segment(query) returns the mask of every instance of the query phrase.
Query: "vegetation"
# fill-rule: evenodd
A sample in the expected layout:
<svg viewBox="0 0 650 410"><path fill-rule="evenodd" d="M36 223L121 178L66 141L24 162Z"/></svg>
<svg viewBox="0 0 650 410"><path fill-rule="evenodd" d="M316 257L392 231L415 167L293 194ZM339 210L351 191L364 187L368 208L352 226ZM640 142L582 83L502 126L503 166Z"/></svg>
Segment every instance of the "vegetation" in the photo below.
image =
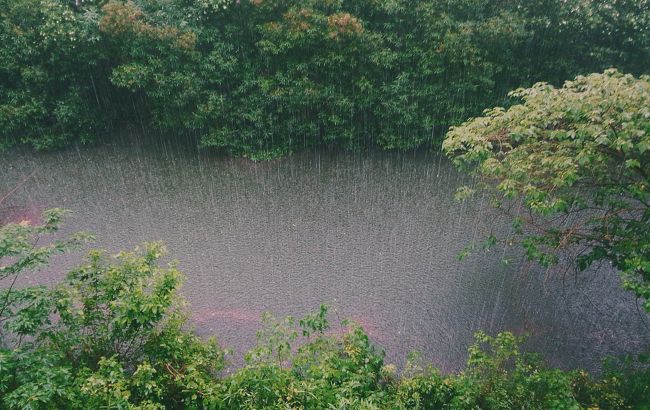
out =
<svg viewBox="0 0 650 410"><path fill-rule="evenodd" d="M573 249L578 268L583 270L596 261L608 261L623 274L625 287L644 300L645 309L650 312L650 78L624 75L612 69L604 73L578 77L557 89L545 83L539 83L529 89L518 89L511 94L523 102L508 109L496 108L486 111L484 117L475 118L450 131L443 147L461 167L473 166L473 171L487 186L496 186L494 204L515 214L514 230L529 258L547 266L558 261L559 252ZM492 236L487 242L494 244L498 238ZM512 244L515 238L501 238ZM471 193L465 187L460 194Z"/></svg>
<svg viewBox="0 0 650 410"><path fill-rule="evenodd" d="M0 407L9 409L74 408L146 409L173 408L258 409L264 408L459 409L634 408L650 405L650 371L618 368L595 380L585 372L548 369L537 356L520 351L520 338L506 332L493 337L478 332L463 373L445 376L413 355L400 375L394 366L385 363L383 352L371 344L362 328L350 322L344 334L328 332L327 306L321 306L320 311L297 321L291 318L278 321L267 314L264 328L258 335L258 346L247 354L244 368L224 375L225 353L214 339L205 341L186 328L183 302L177 294L182 275L172 264L161 266L164 246L150 243L141 249L111 257L97 251L90 252L85 263L69 272L63 283L51 289L43 287L13 289L5 286L0 297L4 302L0 317L2 332L0 355ZM85 234L42 248L32 247L41 236L57 231L62 213L59 209L46 212L43 225L9 224L0 228L0 260L5 274L15 275L38 264L44 265L53 251L78 244Z"/></svg>
<svg viewBox="0 0 650 410"><path fill-rule="evenodd" d="M22 142L40 149L59 147L77 141L84 143L130 123L171 133L195 135L203 147L216 147L236 155L267 158L311 146L339 146L352 149L375 145L388 149L404 149L440 143L447 128L481 112L484 107L503 103L507 90L538 81L560 84L564 79L614 66L636 75L646 72L650 54L650 5L647 0L427 0L423 1L329 0L210 0L128 1L0 0L0 147Z"/></svg>
<svg viewBox="0 0 650 410"><path fill-rule="evenodd" d="M486 245L520 242L529 258L549 267L559 260L562 251L571 250L578 269L608 260L623 274L624 286L650 305L650 79L646 75L650 58L650 5L647 0L355 0L130 0L126 1L0 0L0 149L23 143L40 150L90 142L126 125L195 136L201 145L260 160L311 146L410 148L435 145L449 128L443 147L461 168L471 170L485 188L493 188L495 206L514 214L514 237L488 237ZM578 370L549 369L538 356L521 350L521 338L507 332L492 337L478 332L462 373L444 375L414 355L399 373L359 326L348 322L342 334L330 330L326 306L300 320L265 317L256 348L247 353L243 367L226 374L227 353L215 340L199 338L188 326L184 302L177 293L183 277L174 264L161 264L165 248L156 242L112 257L95 250L56 287L16 287L20 273L46 267L51 256L72 249L93 238L81 232L64 239L43 238L58 231L65 211L56 209L44 212L41 224L25 222L0 226L0 409L80 408L141 409L176 408L253 409L270 408L503 409L650 408L650 371L644 359L612 366L597 378ZM611 69L556 85L578 74L600 72L614 65L630 75ZM491 105L504 105L469 121L461 122ZM506 90L544 81L506 95ZM461 198L473 190L463 188Z"/></svg>

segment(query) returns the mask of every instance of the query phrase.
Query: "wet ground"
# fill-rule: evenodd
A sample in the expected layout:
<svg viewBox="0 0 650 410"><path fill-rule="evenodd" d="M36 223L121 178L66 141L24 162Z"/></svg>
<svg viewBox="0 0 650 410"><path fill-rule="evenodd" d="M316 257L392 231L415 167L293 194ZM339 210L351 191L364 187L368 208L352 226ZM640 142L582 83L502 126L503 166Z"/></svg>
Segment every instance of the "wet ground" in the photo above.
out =
<svg viewBox="0 0 650 410"><path fill-rule="evenodd" d="M0 193L22 184L0 207L0 217L6 221L37 220L39 212L49 207L66 207L74 212L65 230L87 230L98 236L94 246L114 251L131 248L144 241L162 240L187 277L182 292L190 303L193 323L201 334L217 334L222 343L240 353L252 346L261 313L268 309L278 316L289 314L300 316L327 302L335 309L333 319L353 318L364 326L374 341L386 349L390 361L402 363L409 350L418 350L434 364L448 371L461 368L474 332L480 329L491 332L507 329L530 334L530 347L543 352L551 364L567 367L577 366L596 369L602 356L648 348L648 316L639 312L632 297L618 288L618 276L608 268L578 276L547 275L534 269L523 269L517 255L503 249L477 253L459 262L458 252L491 231L507 233L508 223L490 211L483 197L462 205L452 199L456 188L466 180L443 157L424 153L373 153L353 154L310 152L275 161L259 163L201 153L188 144L177 144L136 136L119 143L46 154L15 150L0 154ZM78 254L60 258L45 272L24 275L22 284L52 282L61 278L64 269L80 260ZM506 266L501 262L506 256L514 260Z"/></svg>

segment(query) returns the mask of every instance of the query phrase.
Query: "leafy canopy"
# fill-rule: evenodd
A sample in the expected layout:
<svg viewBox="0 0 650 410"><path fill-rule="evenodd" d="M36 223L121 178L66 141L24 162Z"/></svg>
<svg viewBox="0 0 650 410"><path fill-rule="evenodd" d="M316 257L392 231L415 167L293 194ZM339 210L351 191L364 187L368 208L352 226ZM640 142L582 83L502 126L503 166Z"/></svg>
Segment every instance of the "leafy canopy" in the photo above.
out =
<svg viewBox="0 0 650 410"><path fill-rule="evenodd" d="M0 0L0 149L22 142L41 150L104 138L127 126L194 137L202 147L211 147L236 155L263 159L314 146L336 146L354 150L374 145L387 149L410 149L438 144L448 127L480 113L484 107L500 104L508 90L539 80L557 84L576 75L616 66L634 74L647 73L650 54L650 9L647 0L383 0L165 0L87 0L78 2L58 0Z"/></svg>
<svg viewBox="0 0 650 410"><path fill-rule="evenodd" d="M581 76L559 88L544 83L512 92L510 96L521 99L521 103L506 109L498 107L485 111L485 116L473 119L451 129L442 147L460 168L470 168L486 185L496 187L496 206L512 209L522 203L525 211L516 211L515 229L529 257L545 265L557 263L559 251L571 249L575 250L578 268L583 270L596 261L609 261L622 272L625 287L645 300L645 309L650 310L650 77L637 78L609 69L603 73ZM459 193L464 196L472 191L464 187Z"/></svg>

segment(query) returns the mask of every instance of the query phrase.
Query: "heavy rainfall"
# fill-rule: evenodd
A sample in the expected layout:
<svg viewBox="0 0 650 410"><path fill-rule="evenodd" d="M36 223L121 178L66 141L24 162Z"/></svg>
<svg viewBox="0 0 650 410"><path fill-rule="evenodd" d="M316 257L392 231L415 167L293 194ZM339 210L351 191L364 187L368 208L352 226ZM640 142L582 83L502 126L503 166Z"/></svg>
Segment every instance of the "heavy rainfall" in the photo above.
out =
<svg viewBox="0 0 650 410"><path fill-rule="evenodd" d="M650 409L650 0L166 0L0 0L0 409Z"/></svg>

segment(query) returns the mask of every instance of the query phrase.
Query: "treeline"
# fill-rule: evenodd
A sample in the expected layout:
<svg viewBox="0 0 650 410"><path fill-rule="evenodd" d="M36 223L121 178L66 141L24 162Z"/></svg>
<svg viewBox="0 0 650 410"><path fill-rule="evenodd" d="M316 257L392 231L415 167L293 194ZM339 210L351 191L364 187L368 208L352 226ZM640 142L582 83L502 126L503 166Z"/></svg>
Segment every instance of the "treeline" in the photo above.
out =
<svg viewBox="0 0 650 410"><path fill-rule="evenodd" d="M168 133L194 135L204 147L217 147L235 155L265 158L312 146L338 146L353 149L375 145L388 149L406 149L440 143L448 126L458 124L486 107L506 104L506 90L544 80L557 85L577 74L596 72L612 66L633 74L647 73L650 56L650 3L646 0L418 0L192 0L80 1L78 5L62 0L0 0L0 147L21 143L40 149L60 147L77 141L90 142L130 123Z"/></svg>

